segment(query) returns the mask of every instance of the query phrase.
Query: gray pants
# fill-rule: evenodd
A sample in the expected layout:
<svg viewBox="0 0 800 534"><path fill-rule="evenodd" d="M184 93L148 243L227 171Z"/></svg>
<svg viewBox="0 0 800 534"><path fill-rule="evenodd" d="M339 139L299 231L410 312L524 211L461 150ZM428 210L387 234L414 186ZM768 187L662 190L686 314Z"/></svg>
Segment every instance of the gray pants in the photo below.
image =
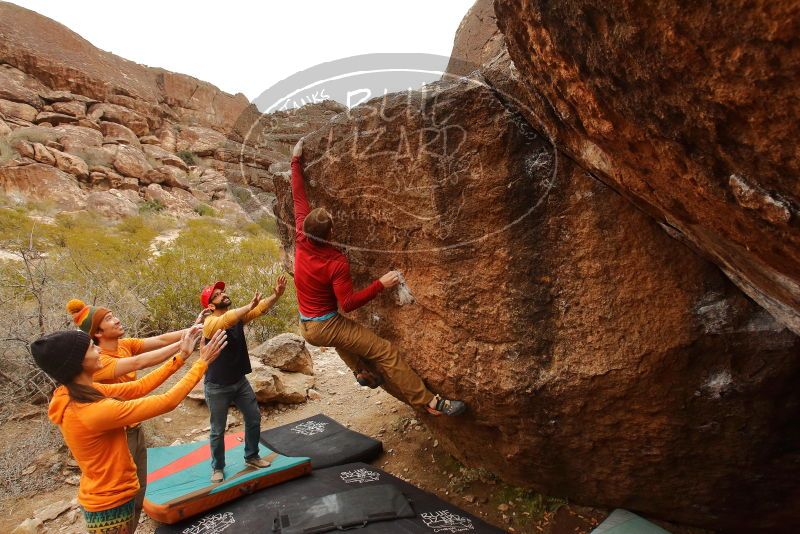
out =
<svg viewBox="0 0 800 534"><path fill-rule="evenodd" d="M225 455L224 436L229 406L233 402L243 415L245 430L245 443L244 454L246 459L252 459L259 456L259 445L261 416L254 391L246 378L242 377L237 383L229 385L220 385L209 382L205 382L205 399L210 411L210 441L212 469L223 469L225 465Z"/></svg>
<svg viewBox="0 0 800 534"><path fill-rule="evenodd" d="M128 427L126 431L129 450L136 466L140 489L135 498L134 509L133 526L138 525L139 518L141 513L146 490L147 480L147 450L144 432L141 424L134 427Z"/></svg>

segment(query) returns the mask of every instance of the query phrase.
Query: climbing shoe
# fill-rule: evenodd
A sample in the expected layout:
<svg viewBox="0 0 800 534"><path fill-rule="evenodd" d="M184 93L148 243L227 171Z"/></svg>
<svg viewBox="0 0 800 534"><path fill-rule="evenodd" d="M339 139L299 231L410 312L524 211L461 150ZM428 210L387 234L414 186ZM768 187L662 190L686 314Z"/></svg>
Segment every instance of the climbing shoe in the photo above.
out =
<svg viewBox="0 0 800 534"><path fill-rule="evenodd" d="M253 457L255 458L245 459L245 463L246 465L257 469L269 467L271 463L259 457Z"/></svg>
<svg viewBox="0 0 800 534"><path fill-rule="evenodd" d="M455 416L464 413L466 409L466 405L464 402L457 400L444 399L437 395L435 397L435 408L430 407L430 405L426 405L426 409L431 415L438 416L444 415L451 416Z"/></svg>
<svg viewBox="0 0 800 534"><path fill-rule="evenodd" d="M210 479L212 483L219 483L223 482L224 478L224 474L223 470L218 469L214 469L212 474L211 479Z"/></svg>
<svg viewBox="0 0 800 534"><path fill-rule="evenodd" d="M368 370L359 370L355 374L356 379L359 385L368 387L374 389L378 387L384 383L383 377L381 375L377 375Z"/></svg>

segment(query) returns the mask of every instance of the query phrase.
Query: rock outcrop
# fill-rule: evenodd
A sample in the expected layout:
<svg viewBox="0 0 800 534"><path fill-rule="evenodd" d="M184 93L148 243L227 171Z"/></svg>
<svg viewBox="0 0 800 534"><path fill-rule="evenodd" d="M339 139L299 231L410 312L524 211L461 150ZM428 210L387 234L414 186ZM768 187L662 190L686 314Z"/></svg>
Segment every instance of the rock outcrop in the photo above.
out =
<svg viewBox="0 0 800 534"><path fill-rule="evenodd" d="M663 231L659 224L552 146L544 133L536 131L476 73L473 77L430 85L421 92L396 94L358 106L307 138L305 151L306 185L313 206L325 206L334 214L336 241L348 250L356 285L362 287L390 268L400 268L417 303L401 307L389 291L352 316L400 346L407 359L434 391L466 400L471 409L465 417L430 419L440 442L467 464L488 468L505 479L585 503L627 507L674 520L725 528L800 524L795 452L800 444L794 425L800 401L795 385L800 377L800 339L749 299L712 264ZM291 248L292 207L288 180L276 177L277 211L286 247Z"/></svg>
<svg viewBox="0 0 800 534"><path fill-rule="evenodd" d="M62 210L93 209L108 217L117 218L131 215L131 196L120 191L137 191L136 208L161 209L183 217L212 212L232 217L263 217L271 204L272 180L271 165L288 162L291 146L301 135L319 127L342 108L329 102L308 106L295 112L270 115L270 125L284 135L266 139L257 147L247 145L247 129L260 115L242 94L230 95L205 82L183 75L140 65L98 49L63 26L36 13L5 2L0 2L0 189L13 199L55 202ZM44 175L40 165L49 165L71 177L72 183L61 188L49 187L64 182L65 176L48 170L47 180L37 184L20 182L21 175ZM110 192L88 200L89 192ZM25 171L24 167L37 163L37 167ZM216 183L211 192L206 185ZM252 197L260 201L243 202Z"/></svg>
<svg viewBox="0 0 800 534"><path fill-rule="evenodd" d="M306 402L309 389L313 388L315 382L312 358L304 340L295 334L285 333L272 338L249 351L252 372L247 376L259 402L265 404L277 403L294 404ZM188 396L193 399L204 401L204 391L201 383Z"/></svg>
<svg viewBox="0 0 800 534"><path fill-rule="evenodd" d="M544 131L579 164L665 224L717 264L745 292L796 333L800 333L800 167L796 141L800 119L797 82L800 77L800 48L797 43L800 14L794 1L705 3L575 0L548 2L540 0L495 0L495 10L514 68L503 92L514 95L529 122Z"/></svg>
<svg viewBox="0 0 800 534"><path fill-rule="evenodd" d="M284 333L274 337L250 351L251 357L258 359L264 364L286 372L301 373L309 376L314 375L313 361L310 353L303 338L294 333Z"/></svg>
<svg viewBox="0 0 800 534"><path fill-rule="evenodd" d="M477 0L464 17L457 30L451 55L446 71L447 75L460 76L467 75L492 59L505 47L504 39L496 23L493 0Z"/></svg>

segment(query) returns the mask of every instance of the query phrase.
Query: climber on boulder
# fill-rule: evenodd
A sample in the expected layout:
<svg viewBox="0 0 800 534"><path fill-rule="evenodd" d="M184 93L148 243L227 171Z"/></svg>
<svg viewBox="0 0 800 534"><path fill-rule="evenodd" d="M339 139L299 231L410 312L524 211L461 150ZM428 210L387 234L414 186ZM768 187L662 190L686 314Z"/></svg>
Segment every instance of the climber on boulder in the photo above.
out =
<svg viewBox="0 0 800 534"><path fill-rule="evenodd" d="M323 208L310 209L304 188L301 160L303 145L302 138L294 148L291 164L291 175L295 221L295 285L300 314L300 331L308 342L317 346L331 346L354 373L359 383L374 388L380 385L384 377L404 396L407 402L416 408L423 408L433 415L460 415L467 407L462 401L445 399L430 392L415 371L409 367L395 346L366 328L338 313L339 309L349 312L363 306L378 295L384 289L400 284L400 274L392 270L359 291L354 292L348 259L342 252L329 243L334 223L331 214ZM370 362L383 376L376 376L363 366L363 360Z"/></svg>

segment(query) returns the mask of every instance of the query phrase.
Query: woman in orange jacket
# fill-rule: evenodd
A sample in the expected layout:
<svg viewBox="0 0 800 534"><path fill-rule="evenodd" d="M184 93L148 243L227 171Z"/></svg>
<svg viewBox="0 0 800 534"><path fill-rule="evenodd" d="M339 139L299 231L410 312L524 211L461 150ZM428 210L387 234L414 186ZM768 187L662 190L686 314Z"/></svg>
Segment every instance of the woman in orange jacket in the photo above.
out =
<svg viewBox="0 0 800 534"><path fill-rule="evenodd" d="M226 343L224 330L218 331L207 344L201 347L199 358L185 376L166 393L145 397L182 366L185 360L193 351L200 334L199 328L190 328L184 333L178 353L156 370L133 382L113 384L100 384L92 381L92 375L101 367L99 351L86 333L80 330L54 332L38 339L31 345L31 351L38 366L61 385L56 389L49 406L48 416L59 428L82 473L77 499L83 507L88 531L93 534L133 534L137 525L133 524L134 499L139 489L136 467L128 449L125 427L171 411L180 403L202 377L210 363L214 361Z"/></svg>

